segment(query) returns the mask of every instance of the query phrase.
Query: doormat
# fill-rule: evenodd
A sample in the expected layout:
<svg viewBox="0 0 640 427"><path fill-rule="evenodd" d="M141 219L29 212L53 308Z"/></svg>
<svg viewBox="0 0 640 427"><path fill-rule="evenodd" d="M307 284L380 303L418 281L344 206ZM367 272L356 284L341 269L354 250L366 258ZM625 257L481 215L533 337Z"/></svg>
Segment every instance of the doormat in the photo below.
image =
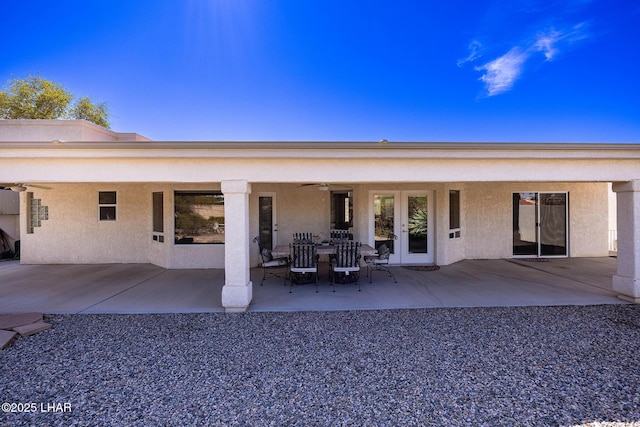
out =
<svg viewBox="0 0 640 427"><path fill-rule="evenodd" d="M415 271L435 271L440 269L440 267L436 265L426 265L424 266L404 266L405 269L407 269Z"/></svg>
<svg viewBox="0 0 640 427"><path fill-rule="evenodd" d="M549 262L549 259L547 258L521 258L520 260L528 262Z"/></svg>

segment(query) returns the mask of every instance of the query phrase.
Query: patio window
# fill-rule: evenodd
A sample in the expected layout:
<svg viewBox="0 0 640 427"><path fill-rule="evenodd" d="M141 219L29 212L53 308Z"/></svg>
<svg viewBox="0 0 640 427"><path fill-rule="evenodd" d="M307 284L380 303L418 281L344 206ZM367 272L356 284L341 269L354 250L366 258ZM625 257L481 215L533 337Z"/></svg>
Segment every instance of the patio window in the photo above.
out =
<svg viewBox="0 0 640 427"><path fill-rule="evenodd" d="M461 234L460 215L460 190L449 190L449 238L452 239L460 238Z"/></svg>
<svg viewBox="0 0 640 427"><path fill-rule="evenodd" d="M225 222L224 213L224 197L222 193L218 192L175 192L174 202L175 216L175 243L180 245L187 244L223 244L225 240L224 237L224 226Z"/></svg>
<svg viewBox="0 0 640 427"><path fill-rule="evenodd" d="M353 191L333 191L331 194L331 229L346 230L353 227Z"/></svg>
<svg viewBox="0 0 640 427"><path fill-rule="evenodd" d="M117 191L100 191L98 195L99 213L99 221L116 221Z"/></svg>
<svg viewBox="0 0 640 427"><path fill-rule="evenodd" d="M153 240L160 242L164 242L164 201L163 192L152 192L152 202Z"/></svg>

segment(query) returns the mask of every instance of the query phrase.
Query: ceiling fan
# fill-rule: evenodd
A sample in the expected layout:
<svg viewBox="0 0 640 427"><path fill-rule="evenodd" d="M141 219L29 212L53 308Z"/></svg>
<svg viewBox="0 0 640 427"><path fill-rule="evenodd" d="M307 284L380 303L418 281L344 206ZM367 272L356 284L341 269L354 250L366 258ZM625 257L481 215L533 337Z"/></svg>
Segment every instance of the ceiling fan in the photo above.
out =
<svg viewBox="0 0 640 427"><path fill-rule="evenodd" d="M27 190L27 188L31 187L36 188L48 190L52 188L50 187L49 187L41 185L32 184L18 183L0 183L0 189L9 190L16 192L23 192Z"/></svg>
<svg viewBox="0 0 640 427"><path fill-rule="evenodd" d="M341 189L345 190L349 188L345 186L340 184L332 184L332 185L322 182L324 183L311 183L298 185L298 188L303 187L314 186L318 187L319 192L320 191L328 191L333 188Z"/></svg>

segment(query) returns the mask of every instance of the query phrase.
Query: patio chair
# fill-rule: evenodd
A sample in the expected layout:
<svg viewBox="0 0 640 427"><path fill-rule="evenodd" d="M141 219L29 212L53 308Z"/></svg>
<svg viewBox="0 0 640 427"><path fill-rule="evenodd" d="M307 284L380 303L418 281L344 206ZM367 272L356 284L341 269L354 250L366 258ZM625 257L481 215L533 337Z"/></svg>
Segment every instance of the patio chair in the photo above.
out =
<svg viewBox="0 0 640 427"><path fill-rule="evenodd" d="M364 260L367 265L367 275L371 281L368 282L372 283L372 276L374 270L381 271L386 271L393 279L395 284L397 281L395 277L389 268L389 258L391 251L387 245L388 244L382 244L378 249L378 255L372 256L365 256Z"/></svg>
<svg viewBox="0 0 640 427"><path fill-rule="evenodd" d="M335 291L335 283L338 279L343 283L357 282L359 291L361 290L359 281L360 263L361 254L360 253L360 249L361 243L350 241L348 242L340 242L335 245L335 257L331 260L330 269L331 267L330 275L334 293Z"/></svg>
<svg viewBox="0 0 640 427"><path fill-rule="evenodd" d="M313 243L313 233L293 233L293 243L298 244L302 243L305 244L309 244Z"/></svg>
<svg viewBox="0 0 640 427"><path fill-rule="evenodd" d="M287 275L287 270L289 266L289 259L286 257L278 257L274 258L270 250L265 248L264 248L259 235L253 239L253 242L257 243L262 261L261 265L263 270L263 277L260 284L261 287L267 275L273 277L284 278L284 285L286 285Z"/></svg>
<svg viewBox="0 0 640 427"><path fill-rule="evenodd" d="M316 286L316 292L318 292L318 263L319 257L316 245L312 243L294 243L290 245L290 266L289 271L290 293L292 292L293 281L295 276L296 283L301 284L308 282L310 283L312 279Z"/></svg>
<svg viewBox="0 0 640 427"><path fill-rule="evenodd" d="M330 230L330 237L331 241L335 243L337 242L353 240L353 234L348 230L341 230L334 229Z"/></svg>

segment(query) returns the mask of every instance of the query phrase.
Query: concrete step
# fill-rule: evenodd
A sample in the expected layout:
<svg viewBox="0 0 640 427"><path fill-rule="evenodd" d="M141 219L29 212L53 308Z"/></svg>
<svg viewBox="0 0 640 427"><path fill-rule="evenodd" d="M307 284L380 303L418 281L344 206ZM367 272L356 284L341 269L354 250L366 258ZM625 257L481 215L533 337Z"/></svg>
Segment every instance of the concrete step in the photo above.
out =
<svg viewBox="0 0 640 427"><path fill-rule="evenodd" d="M43 313L31 312L29 313L20 313L1 315L0 318L0 329L5 330L10 330L16 327L25 325L37 322L43 320Z"/></svg>
<svg viewBox="0 0 640 427"><path fill-rule="evenodd" d="M17 333L13 331L10 331L0 330L0 350L4 349L10 345Z"/></svg>
<svg viewBox="0 0 640 427"><path fill-rule="evenodd" d="M32 335L49 329L53 326L50 324L42 321L29 324L20 326L13 328L14 331L19 333L22 336L27 336Z"/></svg>

